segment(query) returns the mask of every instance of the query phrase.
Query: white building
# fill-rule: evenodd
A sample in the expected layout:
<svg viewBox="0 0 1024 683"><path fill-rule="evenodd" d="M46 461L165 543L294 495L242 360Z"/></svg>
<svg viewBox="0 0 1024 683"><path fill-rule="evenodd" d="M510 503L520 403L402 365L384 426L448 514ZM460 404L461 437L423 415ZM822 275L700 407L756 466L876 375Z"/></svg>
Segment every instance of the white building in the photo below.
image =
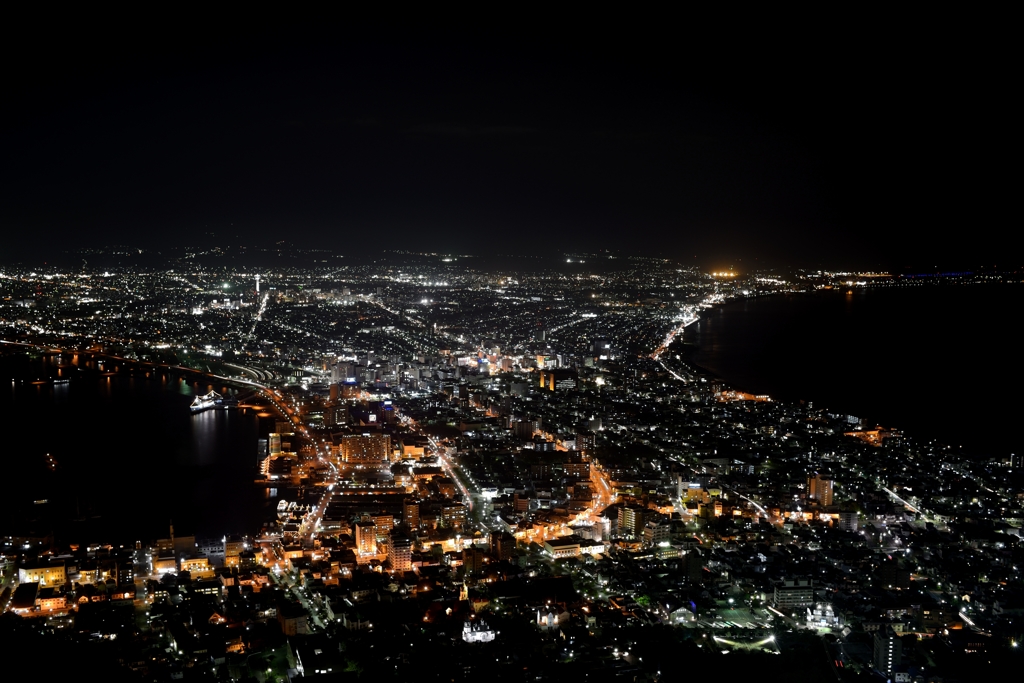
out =
<svg viewBox="0 0 1024 683"><path fill-rule="evenodd" d="M462 636L464 641L469 643L490 642L495 639L497 633L489 628L484 621L465 621Z"/></svg>

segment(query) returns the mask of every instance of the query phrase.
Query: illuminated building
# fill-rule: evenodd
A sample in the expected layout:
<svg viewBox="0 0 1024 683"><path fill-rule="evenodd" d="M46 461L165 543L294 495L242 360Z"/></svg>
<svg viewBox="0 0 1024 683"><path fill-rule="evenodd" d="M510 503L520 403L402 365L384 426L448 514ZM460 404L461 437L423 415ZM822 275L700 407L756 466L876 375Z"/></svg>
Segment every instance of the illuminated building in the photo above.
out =
<svg viewBox="0 0 1024 683"><path fill-rule="evenodd" d="M812 580L796 579L794 580L785 580L775 585L773 599L773 607L782 610L797 607L806 607L814 604L814 589Z"/></svg>
<svg viewBox="0 0 1024 683"><path fill-rule="evenodd" d="M589 479L591 475L591 466L590 462L585 461L583 462L568 462L563 465L564 469L566 475L583 479Z"/></svg>
<svg viewBox="0 0 1024 683"><path fill-rule="evenodd" d="M579 537L573 535L555 539L545 540L543 548L553 559L558 559L578 557L581 552Z"/></svg>
<svg viewBox="0 0 1024 683"><path fill-rule="evenodd" d="M831 478L827 477L823 477L816 473L814 477L808 478L807 482L808 488L808 498L816 501L823 506L828 506L832 505L833 493L833 482Z"/></svg>
<svg viewBox="0 0 1024 683"><path fill-rule="evenodd" d="M680 497L685 500L702 500L706 492L700 482L684 482L680 479L678 487Z"/></svg>
<svg viewBox="0 0 1024 683"><path fill-rule="evenodd" d="M420 524L420 509L418 501L412 500L405 500L403 503L403 522L412 529L418 528Z"/></svg>
<svg viewBox="0 0 1024 683"><path fill-rule="evenodd" d="M901 664L902 646L902 640L888 627L884 632L880 630L874 634L873 643L873 661L875 669L886 674L890 673Z"/></svg>
<svg viewBox="0 0 1024 683"><path fill-rule="evenodd" d="M99 562L95 574L95 581L111 581L120 586L134 583L134 563L131 558L124 555L114 555Z"/></svg>
<svg viewBox="0 0 1024 683"><path fill-rule="evenodd" d="M360 522L355 525L355 532L356 550L359 555L372 555L377 553L377 532L376 525L371 522Z"/></svg>
<svg viewBox="0 0 1024 683"><path fill-rule="evenodd" d="M831 603L817 603L812 607L808 607L805 623L808 629L825 629L823 628L838 629L841 625L841 621L835 613Z"/></svg>
<svg viewBox="0 0 1024 683"><path fill-rule="evenodd" d="M341 404L333 404L327 406L324 410L324 415L323 420L325 425L330 426L339 426L346 425L348 421L347 418L348 413L345 405ZM338 386L332 385L332 391Z"/></svg>
<svg viewBox="0 0 1024 683"><path fill-rule="evenodd" d="M387 548L388 562L392 570L404 572L412 570L412 542L410 538L403 534L399 533L394 533L387 539Z"/></svg>
<svg viewBox="0 0 1024 683"><path fill-rule="evenodd" d="M540 371L539 387L551 392L560 391L568 391L576 389L578 382L578 375L573 371L567 370Z"/></svg>
<svg viewBox="0 0 1024 683"><path fill-rule="evenodd" d="M341 462L352 465L381 465L389 461L391 449L389 435L365 433L360 435L345 435L341 436L340 453Z"/></svg>
<svg viewBox="0 0 1024 683"><path fill-rule="evenodd" d="M243 537L235 535L225 537L224 542L224 551L225 555L240 555L242 551L247 548L247 544Z"/></svg>
<svg viewBox="0 0 1024 683"><path fill-rule="evenodd" d="M402 459L408 459L421 460L426 454L426 449L427 443L426 439L419 438L412 436L406 436L402 438L401 445Z"/></svg>
<svg viewBox="0 0 1024 683"><path fill-rule="evenodd" d="M269 439L260 438L257 442L257 462L258 466L262 463L264 459L268 457L269 453Z"/></svg>
<svg viewBox="0 0 1024 683"><path fill-rule="evenodd" d="M213 568L209 565L208 558L203 557L201 558L188 558L180 560L180 571L187 571L195 578L198 576L213 575Z"/></svg>
<svg viewBox="0 0 1024 683"><path fill-rule="evenodd" d="M591 344L590 350L594 355L595 353L600 360L614 360L617 354L612 341L608 339L594 339Z"/></svg>
<svg viewBox="0 0 1024 683"><path fill-rule="evenodd" d="M158 574L174 573L178 571L177 562L173 554L162 554L152 560L153 571Z"/></svg>
<svg viewBox="0 0 1024 683"><path fill-rule="evenodd" d="M377 528L377 533L382 536L387 533L389 533L394 528L395 524L394 516L389 514L382 514L378 515L374 515L371 519Z"/></svg>
<svg viewBox="0 0 1024 683"><path fill-rule="evenodd" d="M623 505L618 512L618 528L620 534L625 535L639 536L642 532L646 519L646 508L639 505Z"/></svg>
<svg viewBox="0 0 1024 683"><path fill-rule="evenodd" d="M63 585L66 581L66 572L64 564L51 565L47 564L32 564L19 568L18 579L20 583L37 583L41 586L46 586Z"/></svg>
<svg viewBox="0 0 1024 683"><path fill-rule="evenodd" d="M587 459L593 456L596 445L596 435L591 431L578 431L576 437L576 449Z"/></svg>
<svg viewBox="0 0 1024 683"><path fill-rule="evenodd" d="M39 610L45 612L50 612L65 609L67 605L67 600L65 594L57 592L57 587L52 587L41 588L36 596L35 603Z"/></svg>
<svg viewBox="0 0 1024 683"><path fill-rule="evenodd" d="M462 529L466 521L466 508L460 503L447 503L442 508L442 518L446 526L456 529Z"/></svg>
<svg viewBox="0 0 1024 683"><path fill-rule="evenodd" d="M651 546L668 545L670 540L671 524L667 522L648 522L645 526L643 532L645 545Z"/></svg>
<svg viewBox="0 0 1024 683"><path fill-rule="evenodd" d="M495 639L496 633L492 630L482 621L471 622L467 620L464 624L462 637L464 641L468 643L483 642L489 642Z"/></svg>

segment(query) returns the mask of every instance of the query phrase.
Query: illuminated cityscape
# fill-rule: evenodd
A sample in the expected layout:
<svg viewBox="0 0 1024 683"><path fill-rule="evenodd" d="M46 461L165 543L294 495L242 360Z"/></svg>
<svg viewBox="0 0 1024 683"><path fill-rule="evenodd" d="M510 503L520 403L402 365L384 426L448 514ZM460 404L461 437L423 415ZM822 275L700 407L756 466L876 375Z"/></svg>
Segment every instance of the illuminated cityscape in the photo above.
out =
<svg viewBox="0 0 1024 683"><path fill-rule="evenodd" d="M916 287L917 281L885 275L863 278L845 273L703 273L663 259L605 257L601 268L574 271L554 265L519 272L475 269L473 257L441 254L393 255L378 264L236 271L192 265L189 251L165 270L0 270L3 352L38 357L48 375L27 382L48 391L96 380L84 370L196 379L190 412L247 411L260 414L261 438L243 475L271 496L271 512L258 528L224 530L223 538L203 539L171 526L167 537L64 545L52 534L15 524L4 538L4 608L48 632L114 641L126 668L159 679L182 671L227 680L277 680L345 670L409 680L438 656L453 657L475 671L485 660L544 679L564 664L580 675L661 678L667 639L698 657L731 651L776 656L804 652L808 637L827 652L837 676L909 670L900 662L1016 648L1021 575L1012 553L1024 515L1019 489L1007 485L1016 461L963 459L947 447L849 416L735 390L687 361L679 337L708 308L732 300L851 287Z"/></svg>
<svg viewBox="0 0 1024 683"><path fill-rule="evenodd" d="M1024 640L1024 440L1016 394L1024 379L1017 332L1024 268L1009 222L1016 192L1004 158L1015 137L1010 22L965 11L923 19L856 12L747 21L580 8L456 15L362 17L363 8L334 17L168 12L127 21L89 9L84 18L62 11L8 22L0 117L0 410L6 419L0 499L0 635L7 681L49 676L103 681L293 683L300 681L659 683L687 681L968 683L1013 680Z"/></svg>

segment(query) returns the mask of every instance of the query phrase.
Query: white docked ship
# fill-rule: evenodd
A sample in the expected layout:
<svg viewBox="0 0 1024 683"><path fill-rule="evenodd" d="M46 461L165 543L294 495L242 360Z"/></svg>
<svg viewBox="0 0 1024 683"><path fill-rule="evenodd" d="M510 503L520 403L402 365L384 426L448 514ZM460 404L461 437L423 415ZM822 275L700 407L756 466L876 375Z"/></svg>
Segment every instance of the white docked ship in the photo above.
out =
<svg viewBox="0 0 1024 683"><path fill-rule="evenodd" d="M196 397L190 406L191 412L196 413L211 409L220 408L224 409L237 407L237 400L233 398L227 397L227 398L215 391L211 391L204 395Z"/></svg>

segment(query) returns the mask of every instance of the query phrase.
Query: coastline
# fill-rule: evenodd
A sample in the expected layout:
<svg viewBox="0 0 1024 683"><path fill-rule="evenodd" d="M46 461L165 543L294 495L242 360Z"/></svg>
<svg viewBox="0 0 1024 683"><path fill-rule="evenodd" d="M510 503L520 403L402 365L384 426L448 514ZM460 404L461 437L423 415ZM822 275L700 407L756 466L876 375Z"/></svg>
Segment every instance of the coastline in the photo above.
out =
<svg viewBox="0 0 1024 683"><path fill-rule="evenodd" d="M672 350L686 370L740 391L771 396L772 400L795 405L802 400L834 414L855 416L905 433L910 438L947 445L975 458L1005 457L1024 451L1024 446L1010 428L1014 421L1012 407L984 390L993 379L998 386L1014 386L1024 379L1024 369L1013 347L1012 321L1020 290L1016 282L956 286L943 281L929 285L885 286L811 291L735 299L701 311L699 327L690 326ZM972 310L971 326L963 326L960 311ZM960 369L952 360L962 355L971 369Z"/></svg>
<svg viewBox="0 0 1024 683"><path fill-rule="evenodd" d="M807 402L817 404L818 398L798 399L780 395L776 392L763 388L753 387L741 381L730 380L721 373L699 363L693 357L703 350L696 340L691 341L686 339L687 334L697 334L697 332L683 333L676 343L681 346L678 362L682 364L695 376L720 383L729 390L756 395L768 396L770 401L790 405L795 405ZM807 290L796 292L775 292L763 295L742 297L724 302L712 304L710 308L701 311L695 326L705 322L715 314L727 314L727 307L744 305L754 301L766 301L819 295L840 294L843 290ZM891 424L886 427L900 429ZM875 287L868 287L863 290L877 289ZM826 406L818 406L827 410Z"/></svg>
<svg viewBox="0 0 1024 683"><path fill-rule="evenodd" d="M21 382L12 385L11 396L38 396L22 416L29 428L25 436L12 442L25 455L10 476L32 481L10 500L13 526L38 525L32 519L47 520L57 535L86 541L114 539L124 543L166 536L166 525L172 517L180 532L197 534L255 533L267 517L263 488L254 482L257 440L274 427L270 420L285 418L265 387L184 366L134 359L95 351L58 349L52 345L2 342ZM187 409L193 393L205 391L204 385L239 396L252 391L249 410L213 411L201 418ZM70 363L58 365L71 382L54 382L56 357L62 350L66 357L76 353L85 372L77 372ZM102 466L75 447L76 443L103 443ZM52 452L58 464L54 473L39 469L41 454ZM44 427L55 418L61 419L62 430L52 431ZM139 484L128 483L120 474L130 472ZM52 372L50 381L27 381ZM34 508L33 499L49 504Z"/></svg>

